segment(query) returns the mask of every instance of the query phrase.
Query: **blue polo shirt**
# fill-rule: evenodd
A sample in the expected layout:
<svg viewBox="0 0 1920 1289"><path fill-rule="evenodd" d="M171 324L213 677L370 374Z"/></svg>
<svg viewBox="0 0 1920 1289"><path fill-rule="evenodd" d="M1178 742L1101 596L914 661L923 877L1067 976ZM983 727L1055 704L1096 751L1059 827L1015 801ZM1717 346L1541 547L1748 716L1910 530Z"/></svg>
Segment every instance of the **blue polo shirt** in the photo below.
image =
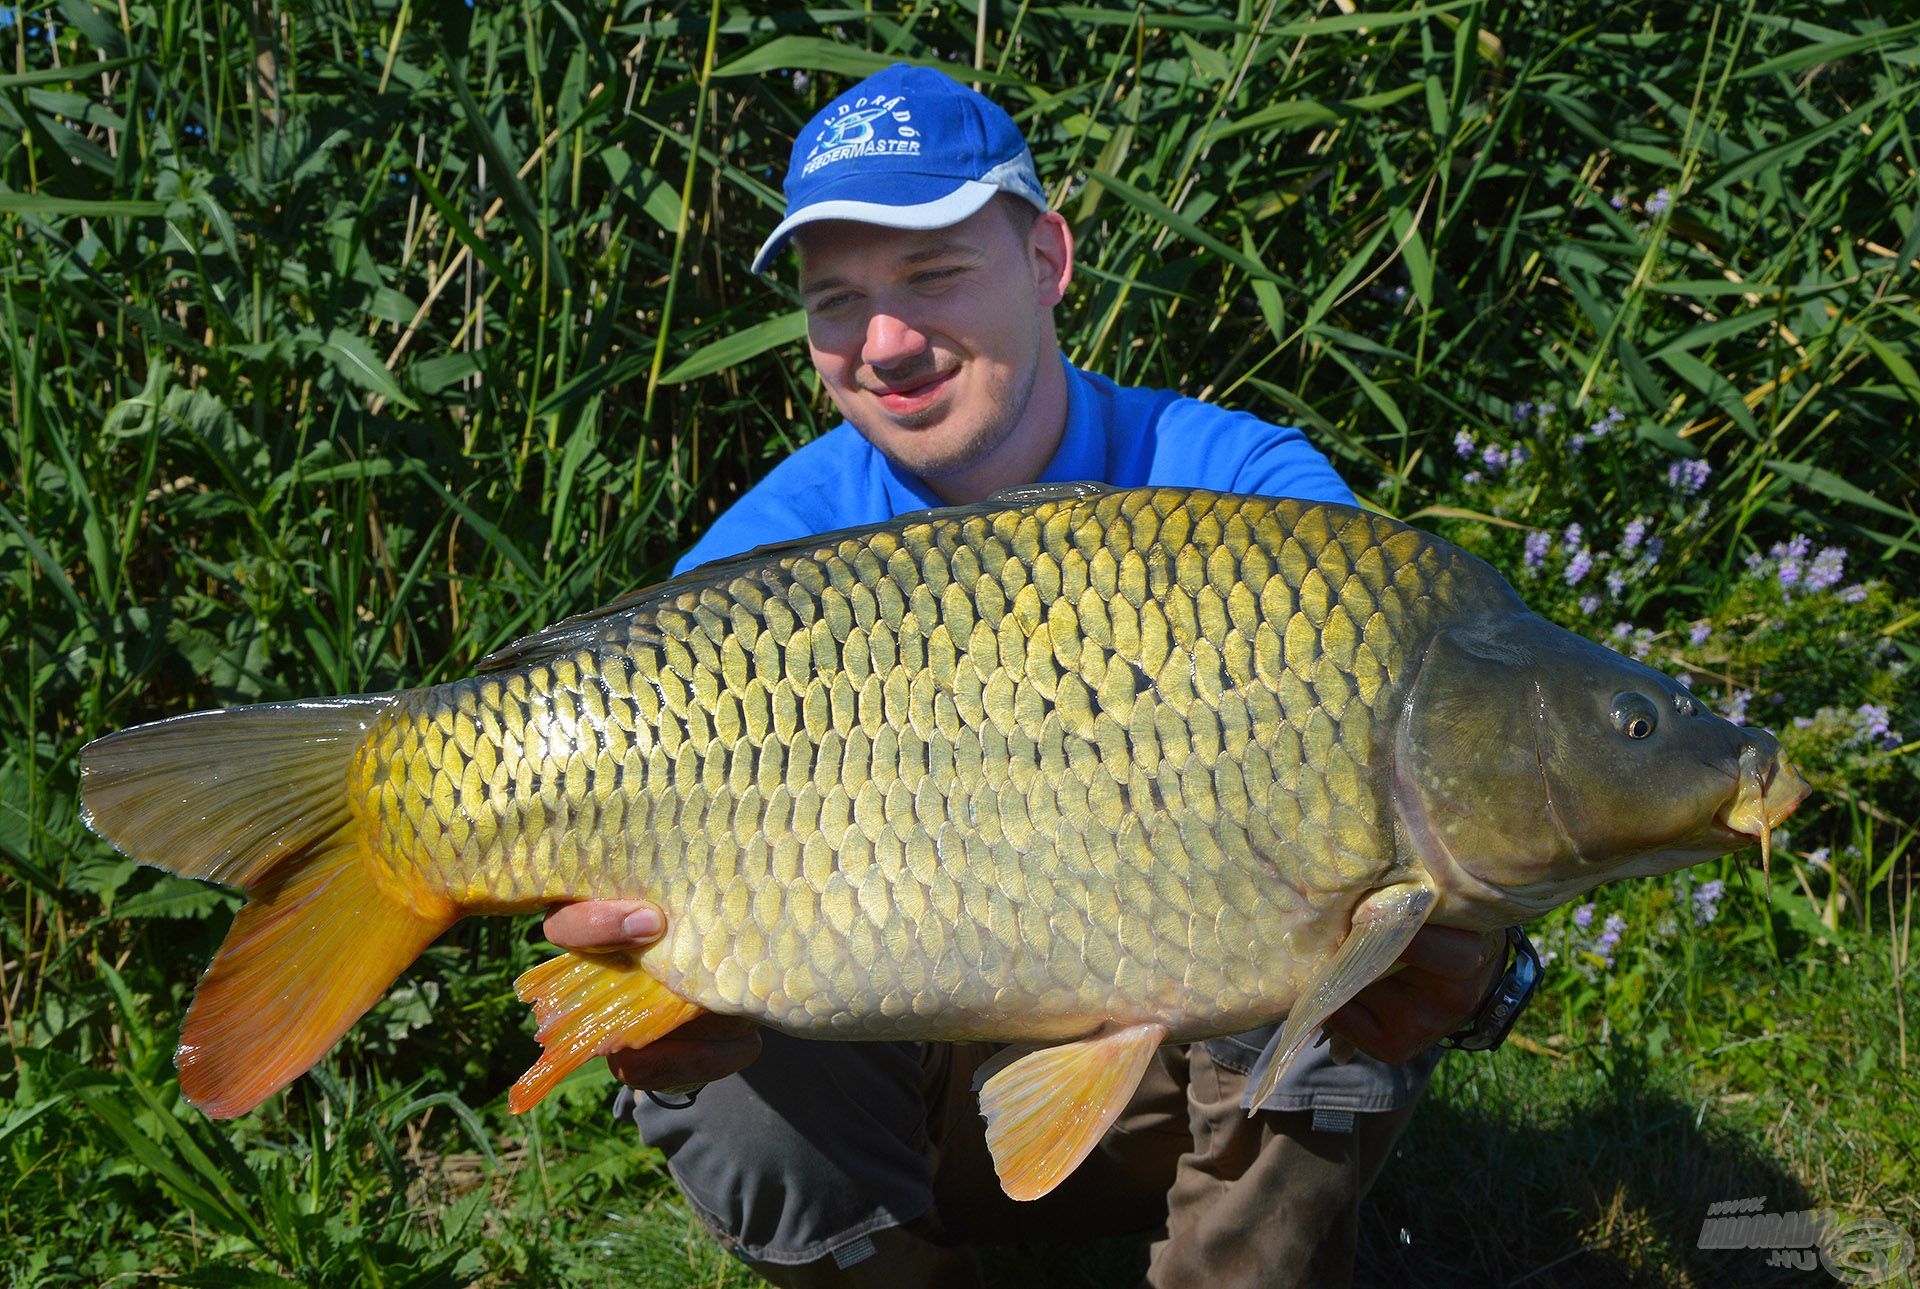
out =
<svg viewBox="0 0 1920 1289"><path fill-rule="evenodd" d="M1324 456L1295 428L1275 426L1247 413L1227 410L1167 391L1125 386L1067 364L1068 415L1060 446L1038 482L1098 481L1121 487L1164 485L1350 503L1355 499ZM893 516L943 504L918 477L899 470L849 423L844 423L794 452L722 514L676 564L675 573L765 544L886 520Z"/></svg>

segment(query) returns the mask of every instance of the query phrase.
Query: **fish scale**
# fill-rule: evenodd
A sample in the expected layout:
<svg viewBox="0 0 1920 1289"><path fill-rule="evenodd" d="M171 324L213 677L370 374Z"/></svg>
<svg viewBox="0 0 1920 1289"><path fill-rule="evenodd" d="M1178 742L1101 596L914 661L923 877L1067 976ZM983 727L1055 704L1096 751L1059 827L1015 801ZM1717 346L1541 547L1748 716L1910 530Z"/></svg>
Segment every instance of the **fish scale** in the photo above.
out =
<svg viewBox="0 0 1920 1289"><path fill-rule="evenodd" d="M357 801L392 892L424 887L465 907L528 907L559 899L647 896L667 909L668 934L646 962L671 990L714 1010L751 1014L794 1031L864 1037L1005 1035L1008 1015L1032 1012L1035 1039L1079 1032L1095 1020L1153 1014L1197 1033L1263 1014L1313 947L1345 930L1337 905L1386 880L1395 861L1390 808L1371 777L1419 619L1446 611L1463 566L1447 547L1382 519L1300 503L1155 490L1066 498L990 514L958 512L795 551L719 581L685 582L567 642L564 654L404 696L379 720L356 765Z"/></svg>

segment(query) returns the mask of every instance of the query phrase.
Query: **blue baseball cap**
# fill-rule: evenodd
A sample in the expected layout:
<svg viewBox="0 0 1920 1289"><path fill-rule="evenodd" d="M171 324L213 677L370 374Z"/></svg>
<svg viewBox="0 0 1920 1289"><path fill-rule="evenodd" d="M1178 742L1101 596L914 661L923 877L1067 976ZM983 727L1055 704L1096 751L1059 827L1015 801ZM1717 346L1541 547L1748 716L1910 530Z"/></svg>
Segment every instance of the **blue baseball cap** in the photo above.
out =
<svg viewBox="0 0 1920 1289"><path fill-rule="evenodd" d="M841 94L809 121L796 140L785 180L786 215L754 256L752 271L766 273L797 227L817 220L848 220L905 230L949 227L975 214L999 191L1018 195L1044 212L1047 207L1029 149L1016 123L998 105L939 71L902 63L887 67Z"/></svg>

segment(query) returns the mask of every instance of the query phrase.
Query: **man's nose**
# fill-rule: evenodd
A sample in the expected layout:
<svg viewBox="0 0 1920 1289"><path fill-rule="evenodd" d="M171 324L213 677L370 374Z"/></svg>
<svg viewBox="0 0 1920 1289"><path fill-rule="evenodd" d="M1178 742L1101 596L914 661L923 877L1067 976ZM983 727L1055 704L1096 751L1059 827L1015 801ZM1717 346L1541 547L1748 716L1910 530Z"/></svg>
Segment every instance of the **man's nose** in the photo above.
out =
<svg viewBox="0 0 1920 1289"><path fill-rule="evenodd" d="M928 342L925 334L904 318L885 310L877 310L869 316L862 357L870 365L876 367L895 366L919 357L927 348Z"/></svg>

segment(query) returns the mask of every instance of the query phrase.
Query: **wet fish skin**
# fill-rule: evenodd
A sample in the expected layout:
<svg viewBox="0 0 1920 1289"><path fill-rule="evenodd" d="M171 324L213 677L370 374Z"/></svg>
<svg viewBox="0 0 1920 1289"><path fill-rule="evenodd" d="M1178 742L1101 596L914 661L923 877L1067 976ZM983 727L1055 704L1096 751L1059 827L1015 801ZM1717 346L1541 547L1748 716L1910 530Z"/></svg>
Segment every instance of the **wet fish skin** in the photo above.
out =
<svg viewBox="0 0 1920 1289"><path fill-rule="evenodd" d="M1350 508L1162 490L1049 500L1017 511L983 507L838 540L701 580L643 611L598 617L507 655L503 669L399 698L356 761L356 798L392 891L428 887L470 910L523 908L563 899L649 896L667 909L668 933L647 966L681 996L795 1031L850 1037L1064 1037L1112 1016L1156 1015L1183 1035L1264 1022L1343 931L1343 906L1396 873L1386 723L1415 651L1439 614L1518 608L1491 569L1425 534Z"/></svg>
<svg viewBox="0 0 1920 1289"><path fill-rule="evenodd" d="M704 1009L750 1016L797 1034L842 1038L973 1038L1058 1044L1009 1064L982 1088L990 1144L1010 1195L1042 1195L1090 1149L1155 1045L1288 1019L1271 1084L1327 1015L1384 971L1425 922L1489 929L1529 917L1613 877L1668 871L1762 838L1807 792L1769 735L1712 717L1672 680L1532 615L1493 569L1444 540L1352 507L1188 491L1051 485L725 560L515 643L466 679L428 689L202 713L107 736L82 753L86 822L135 859L246 887L250 898L197 991L177 1056L183 1092L216 1116L243 1114L314 1062L432 939L463 915L531 910L560 899L648 897L666 910L667 936L640 956L562 956L521 978L546 1050L512 1097L521 1110L595 1052L648 1042Z"/></svg>

